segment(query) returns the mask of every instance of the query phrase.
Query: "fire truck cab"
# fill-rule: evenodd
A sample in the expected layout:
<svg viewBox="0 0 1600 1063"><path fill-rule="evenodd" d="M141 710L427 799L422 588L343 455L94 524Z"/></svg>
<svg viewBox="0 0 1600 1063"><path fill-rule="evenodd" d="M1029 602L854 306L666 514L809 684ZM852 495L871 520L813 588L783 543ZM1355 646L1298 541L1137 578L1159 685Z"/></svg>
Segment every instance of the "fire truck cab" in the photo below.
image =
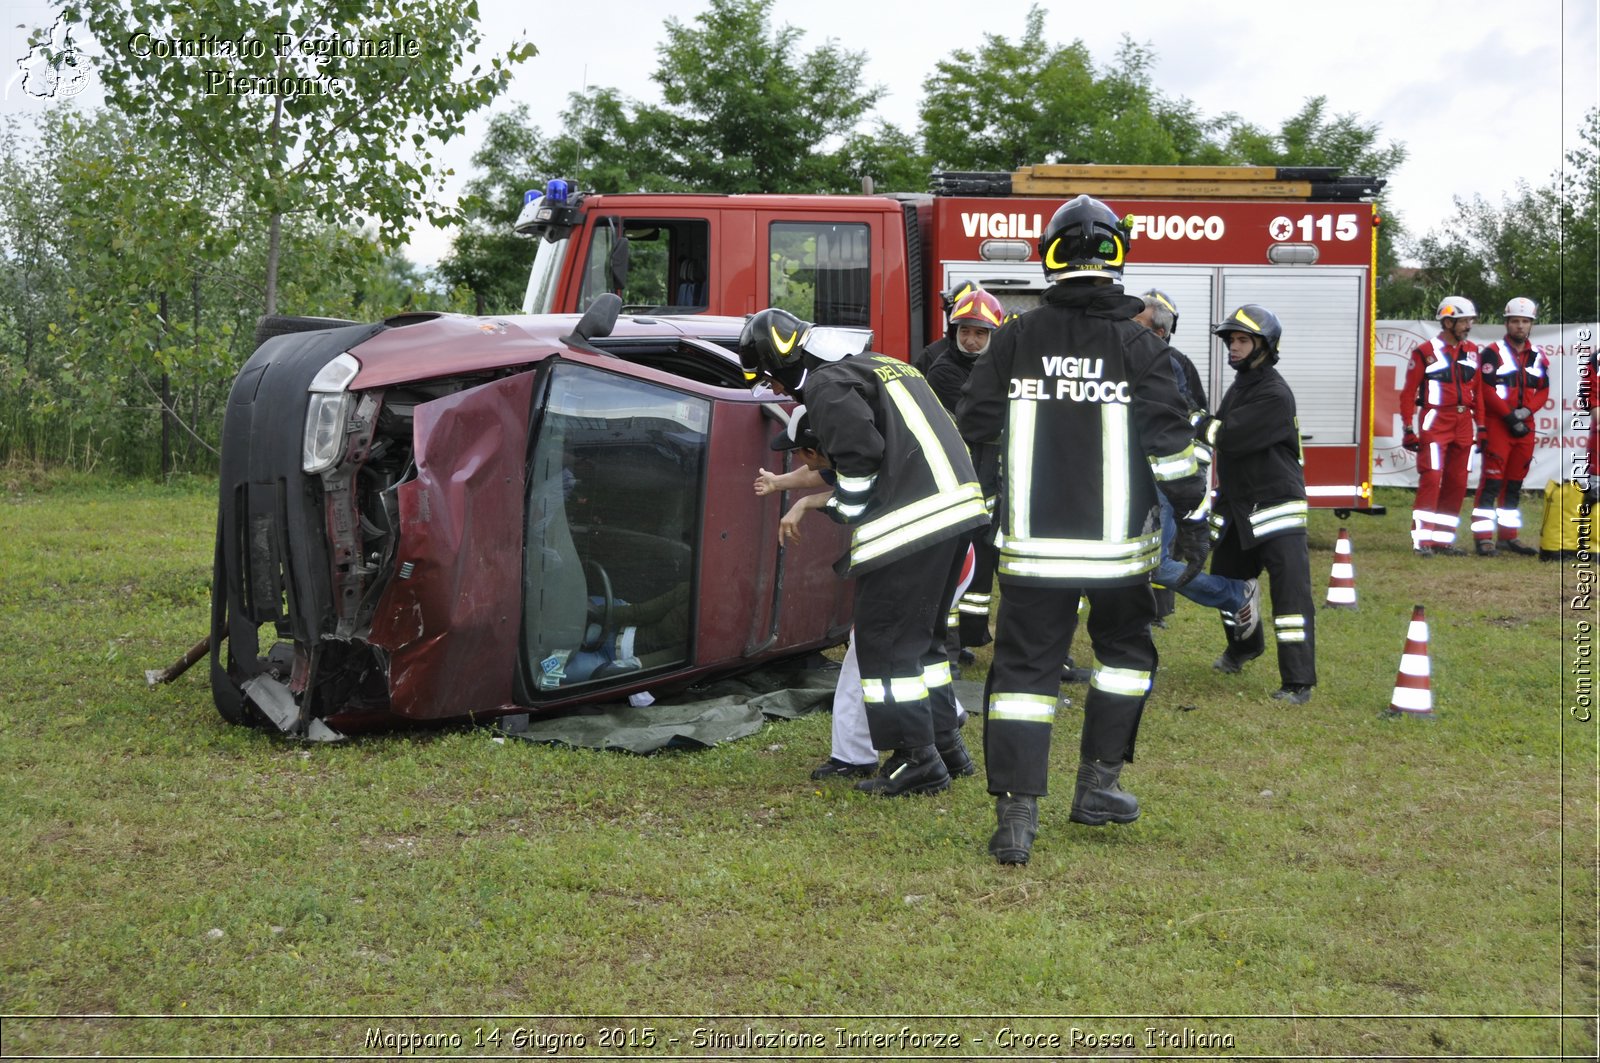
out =
<svg viewBox="0 0 1600 1063"><path fill-rule="evenodd" d="M944 331L938 293L964 281L976 281L1016 313L1036 306L1046 285L1037 247L1045 225L1060 202L1085 191L1129 217L1133 236L1123 287L1132 294L1157 287L1171 297L1181 314L1172 342L1196 362L1214 406L1230 381L1225 350L1208 329L1230 309L1250 301L1270 307L1284 323L1282 372L1296 394L1311 505L1342 510L1381 512L1370 500L1377 214L1372 197L1382 183L1321 168L1292 171L1238 167L1038 166L1007 174L937 174L932 194L839 195L576 194L561 180L528 197L517 231L540 238L523 308L526 313L581 312L604 291L622 296L625 314L746 314L777 305L815 323L870 328L878 351L908 360Z"/></svg>

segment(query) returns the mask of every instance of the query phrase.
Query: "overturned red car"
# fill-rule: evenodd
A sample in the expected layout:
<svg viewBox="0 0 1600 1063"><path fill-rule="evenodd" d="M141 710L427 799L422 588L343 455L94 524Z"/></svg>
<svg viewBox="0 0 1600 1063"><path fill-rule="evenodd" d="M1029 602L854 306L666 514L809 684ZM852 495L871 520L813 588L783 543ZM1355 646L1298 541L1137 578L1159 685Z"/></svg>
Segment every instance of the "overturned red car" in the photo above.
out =
<svg viewBox="0 0 1600 1063"><path fill-rule="evenodd" d="M607 294L585 314L490 318L415 313L368 325L302 319L262 344L235 379L225 417L212 602L211 681L215 704L225 719L321 740L384 724L546 712L648 689L657 693L839 643L849 627L851 595L829 567L844 547L843 535L824 521L798 545L780 550L776 528L787 498L753 494L757 469L784 459L767 448L783 412L746 389L733 347L742 321L728 318L619 317L620 301Z"/></svg>

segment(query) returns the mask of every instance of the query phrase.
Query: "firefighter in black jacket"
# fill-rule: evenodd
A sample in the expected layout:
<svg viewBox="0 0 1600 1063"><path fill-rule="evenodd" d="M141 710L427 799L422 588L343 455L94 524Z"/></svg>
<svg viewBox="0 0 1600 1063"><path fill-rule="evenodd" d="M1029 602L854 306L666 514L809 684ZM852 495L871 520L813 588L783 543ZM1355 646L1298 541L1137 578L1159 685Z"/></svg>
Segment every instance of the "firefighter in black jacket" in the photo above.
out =
<svg viewBox="0 0 1600 1063"><path fill-rule="evenodd" d="M976 287L958 295L948 315L955 341L925 372L929 385L953 418L965 385L978 358L987 351L995 331L1003 324L1007 314L998 297ZM985 527L974 534L975 564L972 581L956 607L955 619L961 663L970 663L972 656L969 648L987 645L991 642L990 619L996 555L992 540ZM973 447L972 455L985 495L986 505L992 509L998 471L993 448Z"/></svg>
<svg viewBox="0 0 1600 1063"><path fill-rule="evenodd" d="M857 788L885 796L939 792L949 787L951 774L971 774L974 768L960 736L949 662L943 652L948 604L959 582L967 533L989 521L969 455L952 421L918 371L901 361L838 344L842 330L816 327L774 307L751 316L740 335L739 351L748 381L768 380L775 391L805 402L811 426L837 475L833 494L822 511L852 530L850 549L835 567L841 577L855 577L855 635L872 746L894 751L877 776L857 784Z"/></svg>
<svg viewBox="0 0 1600 1063"><path fill-rule="evenodd" d="M1203 433L1214 445L1219 487L1212 523L1219 529L1211 564L1213 574L1248 580L1259 576L1264 567L1269 574L1273 623L1282 687L1271 697L1305 705L1315 684L1314 617L1307 538L1307 498L1294 394L1276 368L1283 326L1272 312L1256 304L1245 304L1211 330L1228 345L1230 365L1238 374ZM1213 666L1220 672L1235 673L1264 650L1263 626L1257 626L1242 640L1227 614L1222 615L1229 645Z"/></svg>
<svg viewBox="0 0 1600 1063"><path fill-rule="evenodd" d="M958 422L969 443L1000 443L1002 474L996 517L1001 601L986 700L985 739L989 788L996 797L997 826L989 850L1000 863L1026 864L1038 828L1037 798L1047 792L1048 756L1070 621L1081 594L1089 598L1088 628L1096 659L1086 702L1071 820L1091 825L1132 822L1140 814L1137 800L1118 785L1121 768L1133 757L1135 737L1158 661L1150 630L1155 608L1149 579L1161 556L1157 490L1167 494L1181 520L1173 555L1189 563L1183 583L1199 571L1209 546L1204 507L1206 494L1194 452L1194 440L1164 342L1132 319L1144 306L1119 286L1129 235L1125 223L1100 201L1081 195L1055 212L1039 245L1050 286L1040 306L1001 328L973 371L959 407Z"/></svg>

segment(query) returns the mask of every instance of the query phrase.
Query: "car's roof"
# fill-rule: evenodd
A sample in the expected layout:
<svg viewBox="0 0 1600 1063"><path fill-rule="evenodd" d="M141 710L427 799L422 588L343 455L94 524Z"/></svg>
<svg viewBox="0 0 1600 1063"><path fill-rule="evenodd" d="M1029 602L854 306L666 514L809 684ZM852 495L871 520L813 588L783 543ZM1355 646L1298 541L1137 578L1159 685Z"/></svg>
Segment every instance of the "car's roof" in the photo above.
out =
<svg viewBox="0 0 1600 1063"><path fill-rule="evenodd" d="M570 337L581 315L513 315L480 317L452 314L407 314L386 320L388 327L350 350L362 367L350 386L358 390L532 363L572 347ZM738 335L744 319L704 315L619 317L607 341L640 341L691 338L730 341Z"/></svg>

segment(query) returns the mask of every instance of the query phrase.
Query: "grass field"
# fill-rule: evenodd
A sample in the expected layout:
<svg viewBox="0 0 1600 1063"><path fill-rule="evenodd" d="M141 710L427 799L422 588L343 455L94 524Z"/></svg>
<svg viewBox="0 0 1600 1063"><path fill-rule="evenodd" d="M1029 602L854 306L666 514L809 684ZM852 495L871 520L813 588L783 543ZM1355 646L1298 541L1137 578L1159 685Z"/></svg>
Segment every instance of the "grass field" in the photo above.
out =
<svg viewBox="0 0 1600 1063"><path fill-rule="evenodd" d="M211 706L203 664L171 687L148 689L142 670L168 663L207 631L213 485L124 485L13 476L0 510L0 1055L356 1056L406 1053L439 1058L475 1055L915 1056L1594 1057L1596 996L1597 725L1570 712L1594 614L1572 609L1573 570L1527 559L1411 558L1405 493L1385 493L1389 517L1351 517L1360 609L1318 613L1319 688L1305 708L1268 701L1278 679L1269 655L1231 678L1210 671L1221 638L1215 617L1184 602L1158 639L1163 664L1125 783L1146 809L1136 825L1095 830L1067 823L1077 722L1064 715L1053 746L1054 779L1032 865L1001 869L984 852L993 810L980 779L959 780L950 794L888 803L805 778L827 749L827 716L771 725L757 737L708 751L637 757L532 746L465 729L306 746L223 724ZM1437 720L1383 720L1413 603L1427 605ZM1321 602L1339 522L1323 511L1312 518L1313 582ZM1523 507L1536 528L1539 497Z"/></svg>

